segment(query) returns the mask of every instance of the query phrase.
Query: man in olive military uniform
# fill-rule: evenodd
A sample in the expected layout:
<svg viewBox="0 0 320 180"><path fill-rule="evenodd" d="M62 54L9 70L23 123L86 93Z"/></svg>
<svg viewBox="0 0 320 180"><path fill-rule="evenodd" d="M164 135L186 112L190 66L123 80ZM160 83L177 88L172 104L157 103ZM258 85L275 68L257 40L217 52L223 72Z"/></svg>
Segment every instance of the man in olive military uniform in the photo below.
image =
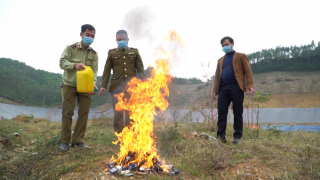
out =
<svg viewBox="0 0 320 180"><path fill-rule="evenodd" d="M97 89L96 85L96 80L98 69L98 57L97 52L93 50L90 46L93 42L95 35L95 29L92 25L86 24L81 27L81 31L80 35L82 39L81 41L66 47L63 52L60 59L60 68L64 70L63 77L63 82L61 91L62 95L62 121L61 140L60 149L64 151L68 150L71 137L72 116L74 115L75 104L75 100L77 97L78 107L79 105L78 114L78 119L75 127L73 136L72 141L72 146L77 146L83 148L91 148L84 145L82 141L81 141L85 134L90 106L91 104L91 95L95 94L94 92L90 93L81 93L77 92L77 80L76 75L77 71L84 70L85 66L91 66L94 74L94 88Z"/></svg>
<svg viewBox="0 0 320 180"><path fill-rule="evenodd" d="M130 94L126 90L126 85L133 77L137 77L137 72L140 79L145 81L146 77L144 71L143 63L141 59L140 55L137 49L128 47L127 45L129 40L127 32L123 30L119 30L116 34L116 40L119 47L114 49L109 50L107 59L102 79L102 85L100 90L99 95L100 96L104 95L106 91L109 79L111 69L113 69L113 73L109 90L111 93L111 97L113 106L114 114L114 128L115 132L120 133L124 127L130 124L129 112L127 111L124 112L115 110L115 106L118 102L118 99L114 95L119 93L124 92L124 98L130 99Z"/></svg>

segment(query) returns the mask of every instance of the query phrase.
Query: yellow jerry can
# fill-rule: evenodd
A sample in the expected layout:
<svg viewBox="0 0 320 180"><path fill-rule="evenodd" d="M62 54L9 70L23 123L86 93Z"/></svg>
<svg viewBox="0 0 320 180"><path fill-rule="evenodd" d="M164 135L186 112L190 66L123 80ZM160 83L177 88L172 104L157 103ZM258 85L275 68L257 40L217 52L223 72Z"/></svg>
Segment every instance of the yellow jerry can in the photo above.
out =
<svg viewBox="0 0 320 180"><path fill-rule="evenodd" d="M94 77L93 72L90 66L85 66L85 69L81 71L77 71L77 91L80 93L90 93L94 91Z"/></svg>

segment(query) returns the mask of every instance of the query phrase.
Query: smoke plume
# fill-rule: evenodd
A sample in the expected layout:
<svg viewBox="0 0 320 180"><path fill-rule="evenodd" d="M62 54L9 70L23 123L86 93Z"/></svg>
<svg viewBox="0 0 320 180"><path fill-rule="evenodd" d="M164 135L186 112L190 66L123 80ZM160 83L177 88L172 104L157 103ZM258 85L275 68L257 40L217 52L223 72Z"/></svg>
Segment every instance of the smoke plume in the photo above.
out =
<svg viewBox="0 0 320 180"><path fill-rule="evenodd" d="M150 12L148 7L146 6L140 6L133 9L127 13L125 17L122 25L123 29L127 31L128 33L129 38L133 40L140 40L145 38L149 38L149 32L151 28L152 20L153 22L155 18L154 15Z"/></svg>

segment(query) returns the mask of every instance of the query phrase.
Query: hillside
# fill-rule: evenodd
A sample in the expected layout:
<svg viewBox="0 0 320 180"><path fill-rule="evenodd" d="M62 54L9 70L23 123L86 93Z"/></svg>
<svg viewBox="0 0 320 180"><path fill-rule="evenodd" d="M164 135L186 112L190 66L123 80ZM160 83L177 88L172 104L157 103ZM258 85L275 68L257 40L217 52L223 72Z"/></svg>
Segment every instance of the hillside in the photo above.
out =
<svg viewBox="0 0 320 180"><path fill-rule="evenodd" d="M274 49L265 49L247 55L254 75L255 87L256 90L261 93L271 93L272 96L268 104L262 104L262 107L279 108L297 108L320 107L320 42L316 45L313 40L310 44L306 45L286 47L279 46ZM171 107L186 108L190 107L195 108L211 108L210 95L213 81L212 78L207 81L208 83L181 86L179 85L172 85L171 88L169 100ZM249 99L245 99L245 104L250 103ZM213 67L212 72L214 72L216 67ZM246 92L246 96L251 95Z"/></svg>
<svg viewBox="0 0 320 180"><path fill-rule="evenodd" d="M294 107L299 108L316 107L320 107L320 71L316 71L314 72L273 72L257 74L254 74L255 87L258 92L265 93L271 93L272 95L269 103L261 106L263 107L282 108L292 108ZM212 82L207 84L195 85L173 85L170 91L170 95L169 100L172 106L180 107L180 108L193 106L197 102L201 102L204 100L202 99L209 100L212 87ZM246 96L250 96L250 93L246 93ZM246 98L245 103L249 102Z"/></svg>
<svg viewBox="0 0 320 180"><path fill-rule="evenodd" d="M254 74L255 85L258 92L265 93L273 93L270 103L270 107L320 107L318 99L320 90L320 43L319 41L317 47L313 41L309 45L285 47L280 46L275 49L269 49L258 51L248 55L252 70ZM37 106L56 107L61 106L61 98L60 85L62 81L61 74L52 73L41 70L37 70L21 62L5 58L0 58L1 63L0 70L0 102ZM170 87L170 96L168 99L172 107L187 107L197 105L195 102L204 103L207 108L210 104L209 99L212 86L212 82L208 78L208 83L204 84L197 78L185 78L173 77ZM106 104L99 109L110 108L110 93L102 98L93 95L92 102L92 106L97 107ZM97 85L100 89L101 77L98 77ZM148 77L150 69L150 67L144 71Z"/></svg>
<svg viewBox="0 0 320 180"><path fill-rule="evenodd" d="M302 45L299 47L296 46L284 47L279 46L274 49L264 49L260 51L248 54L248 58L251 64L252 71L255 73L261 73L277 71L295 72L312 71L320 71L320 42L318 42L318 46L315 45L314 41L312 41L311 44L306 45Z"/></svg>
<svg viewBox="0 0 320 180"><path fill-rule="evenodd" d="M0 103L9 104L15 105L19 105L19 103L12 101L2 97L0 97Z"/></svg>
<svg viewBox="0 0 320 180"><path fill-rule="evenodd" d="M29 66L24 63L15 60L4 58L0 58L1 65L0 68L0 98L1 96L0 102L36 106L43 106L43 100L44 102L44 107L61 106L61 91L60 84L62 83L62 79L61 74L53 73L41 70L37 70L34 68ZM108 95L106 100L106 98L100 98L97 96L93 96L92 103L93 107L107 102L110 98ZM99 87L101 81L101 77L98 77L97 83Z"/></svg>
<svg viewBox="0 0 320 180"><path fill-rule="evenodd" d="M0 103L18 104L34 106L39 106L52 107L61 107L61 93L60 84L62 83L62 79L61 74L53 73L42 70L38 70L25 64L25 63L10 59L6 58L0 58L1 65L0 66ZM110 94L108 91L105 97L101 98L96 95L92 97L92 105L94 108L107 102L111 102ZM172 81L173 83L182 85L184 84L191 83L195 84L200 82L200 80L196 78L189 78L191 79L173 77ZM97 76L97 85L100 90L101 83L101 76ZM145 71L146 76L150 76L150 68L147 68Z"/></svg>
<svg viewBox="0 0 320 180"><path fill-rule="evenodd" d="M266 104L261 105L262 108L305 108L320 107L320 71L316 71L314 72L273 72L257 74L254 74L255 87L258 92L263 93L271 93L270 101ZM210 108L210 95L212 88L212 82L207 83L188 85L183 85L171 84L169 87L170 91L170 95L168 99L169 103L169 108L186 108L191 109L203 107L204 108ZM100 110L112 109L111 103L100 106ZM244 104L251 103L249 99L245 99ZM245 93L245 97L250 97L251 93Z"/></svg>

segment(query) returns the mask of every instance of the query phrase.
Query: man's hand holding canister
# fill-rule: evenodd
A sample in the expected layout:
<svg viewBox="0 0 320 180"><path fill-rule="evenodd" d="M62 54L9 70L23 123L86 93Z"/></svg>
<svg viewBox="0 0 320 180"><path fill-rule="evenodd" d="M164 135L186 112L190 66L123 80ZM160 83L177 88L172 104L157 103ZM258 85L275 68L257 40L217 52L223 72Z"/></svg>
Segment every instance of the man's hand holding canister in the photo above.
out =
<svg viewBox="0 0 320 180"><path fill-rule="evenodd" d="M74 63L74 69L78 71L80 71L85 69L85 64L81 63Z"/></svg>
<svg viewBox="0 0 320 180"><path fill-rule="evenodd" d="M74 63L74 69L78 71L80 71L84 70L86 65L82 63ZM90 93L92 94L90 95L94 95L97 93L94 91ZM93 88L98 90L98 88L95 84L94 86L95 87Z"/></svg>
<svg viewBox="0 0 320 180"><path fill-rule="evenodd" d="M92 94L90 95L95 95L96 93L97 91L98 93L98 88L95 84L94 87L94 91L90 93Z"/></svg>

